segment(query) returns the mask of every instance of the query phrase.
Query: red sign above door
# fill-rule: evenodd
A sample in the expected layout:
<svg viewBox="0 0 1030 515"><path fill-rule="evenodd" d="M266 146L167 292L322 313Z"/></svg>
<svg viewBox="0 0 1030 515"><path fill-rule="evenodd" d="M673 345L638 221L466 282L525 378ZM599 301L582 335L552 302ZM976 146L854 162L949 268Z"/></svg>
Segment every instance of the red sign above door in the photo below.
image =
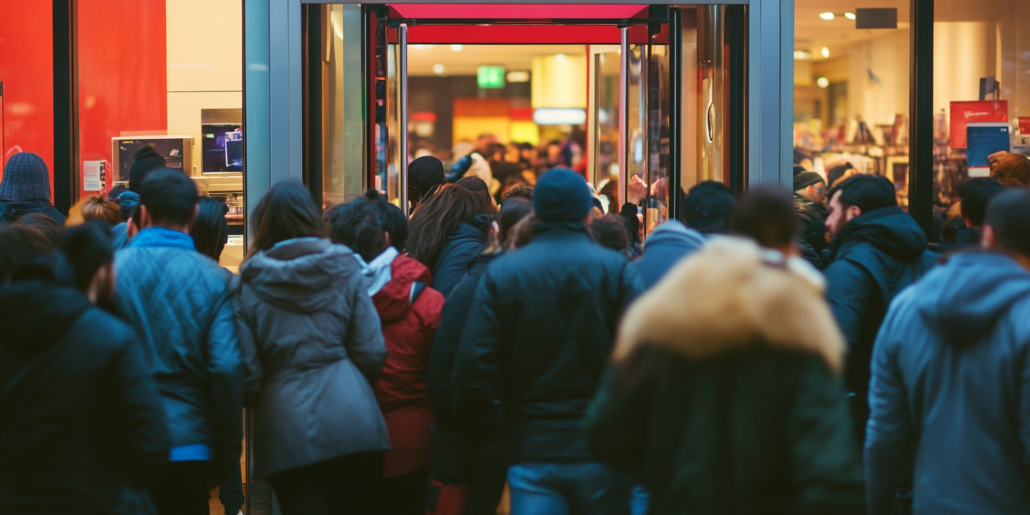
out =
<svg viewBox="0 0 1030 515"><path fill-rule="evenodd" d="M484 4L389 4L392 18L431 19L515 19L526 20L583 19L613 19L646 18L648 6L637 5L587 4Z"/></svg>

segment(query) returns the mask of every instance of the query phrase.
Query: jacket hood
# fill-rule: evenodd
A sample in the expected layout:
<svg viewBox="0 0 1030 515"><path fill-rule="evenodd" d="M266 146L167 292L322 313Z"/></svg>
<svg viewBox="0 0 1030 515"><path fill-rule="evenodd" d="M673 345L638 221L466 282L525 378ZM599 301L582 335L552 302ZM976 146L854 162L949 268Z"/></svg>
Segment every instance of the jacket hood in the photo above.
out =
<svg viewBox="0 0 1030 515"><path fill-rule="evenodd" d="M1012 304L1018 300L1030 297L1030 273L1015 261L1002 254L984 251L954 254L946 263L931 270L916 287L919 293L915 298L916 309L920 316L950 344L958 346L971 345L992 329L996 321L1005 315Z"/></svg>
<svg viewBox="0 0 1030 515"><path fill-rule="evenodd" d="M467 240L483 243L487 241L489 229L489 222L491 219L488 214L486 219L480 219L484 215L479 215L469 223L460 223L448 237L448 242Z"/></svg>
<svg viewBox="0 0 1030 515"><path fill-rule="evenodd" d="M56 342L80 315L92 306L84 294L74 287L73 273L61 255L56 253L36 258L17 267L12 274L11 282L0 288L0 327L5 327L5 335L0 341L0 346L13 354L27 354L41 351Z"/></svg>
<svg viewBox="0 0 1030 515"><path fill-rule="evenodd" d="M831 253L835 258L844 254L849 247L861 242L868 242L890 256L901 261L910 261L919 257L927 248L926 235L913 218L898 207L886 207L864 213L848 222L842 231L836 235L831 243Z"/></svg>
<svg viewBox="0 0 1030 515"><path fill-rule="evenodd" d="M675 220L670 220L660 225L653 231L649 235L644 243L644 253L665 249L675 248L690 251L697 249L704 245L706 241L704 237L698 231L688 228L680 222Z"/></svg>
<svg viewBox="0 0 1030 515"><path fill-rule="evenodd" d="M241 282L251 287L262 300L283 309L296 312L309 312L320 311L334 301L339 293L339 283L360 274L360 265L351 250L345 246L332 244L328 239L307 240L299 239L287 241L267 251L259 252L244 263L240 270Z"/></svg>
<svg viewBox="0 0 1030 515"><path fill-rule="evenodd" d="M13 223L21 217L30 213L41 213L49 216L54 208L48 201L42 200L28 200L26 201L4 201L0 202L0 218L9 223Z"/></svg>
<svg viewBox="0 0 1030 515"><path fill-rule="evenodd" d="M824 298L820 285L801 274L793 272L780 256L778 263L769 262L762 250L752 242L740 238L722 237L709 240L706 246L675 266L663 280L636 301L629 309L621 324L614 353L614 360L625 359L638 345L654 345L668 348L693 359L704 359L753 345L760 345L805 351L822 357L830 369L839 371L843 361L844 340Z"/></svg>
<svg viewBox="0 0 1030 515"><path fill-rule="evenodd" d="M391 273L391 280L378 292L372 296L372 300L377 310L381 321L384 325L403 318L411 308L412 301L411 296L412 284L417 281L431 287L432 280L429 269L416 260L406 255L399 255L390 263Z"/></svg>

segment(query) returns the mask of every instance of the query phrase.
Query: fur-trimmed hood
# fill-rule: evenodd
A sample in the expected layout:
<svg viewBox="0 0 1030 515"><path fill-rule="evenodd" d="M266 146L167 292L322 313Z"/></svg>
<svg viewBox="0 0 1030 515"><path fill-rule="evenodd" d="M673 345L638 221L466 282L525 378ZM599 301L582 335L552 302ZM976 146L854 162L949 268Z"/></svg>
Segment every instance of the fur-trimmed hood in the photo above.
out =
<svg viewBox="0 0 1030 515"><path fill-rule="evenodd" d="M636 346L645 344L665 347L696 359L702 359L750 345L760 344L805 351L820 355L832 370L840 371L845 347L843 338L823 297L821 277L799 270L792 260L770 262L764 251L750 241L737 238L717 238L671 270L666 277L631 306L621 324L614 353L615 361L626 358Z"/></svg>

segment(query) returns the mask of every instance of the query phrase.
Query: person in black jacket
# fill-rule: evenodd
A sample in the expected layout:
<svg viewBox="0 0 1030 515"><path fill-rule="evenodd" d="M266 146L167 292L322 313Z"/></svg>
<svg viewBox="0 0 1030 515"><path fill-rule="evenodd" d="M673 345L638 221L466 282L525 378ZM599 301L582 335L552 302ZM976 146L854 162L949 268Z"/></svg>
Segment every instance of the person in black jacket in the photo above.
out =
<svg viewBox="0 0 1030 515"><path fill-rule="evenodd" d="M508 481L511 491L512 513L561 513L620 514L628 511L632 479L601 464L587 448L584 420L587 407L596 392L613 344L615 327L624 309L644 287L624 256L591 242L585 223L592 209L591 195L583 177L568 169L554 169L542 175L532 197L537 219L529 245L494 260L480 279L458 350L452 385L453 422L460 432L468 435L492 431L503 412L501 435L508 462Z"/></svg>
<svg viewBox="0 0 1030 515"><path fill-rule="evenodd" d="M982 234L981 232L988 203L993 197L1005 191L1006 187L993 178L983 177L971 178L961 190L961 211L964 227L958 231L955 241L951 248L955 249L979 246Z"/></svg>
<svg viewBox="0 0 1030 515"><path fill-rule="evenodd" d="M816 172L804 171L795 175L793 180L794 196L794 205L801 223L801 231L798 238L803 249L812 248L804 256L812 265L821 270L825 268L823 252L827 247L825 221L828 211L825 205L825 180Z"/></svg>
<svg viewBox="0 0 1030 515"><path fill-rule="evenodd" d="M925 234L912 218L898 207L893 184L883 176L857 175L845 180L829 192L829 213L825 224L831 237L829 250L832 263L826 268L827 300L848 345L844 372L845 384L850 394L852 419L858 443L863 443L869 411L868 396L870 365L874 342L890 303L896 295L923 275L934 265L938 255L928 250Z"/></svg>
<svg viewBox="0 0 1030 515"><path fill-rule="evenodd" d="M111 248L105 230L89 223L67 230L61 244L77 257L70 267L62 252L39 256L16 267L8 284L0 289L0 323L6 330L0 341L0 461L0 513L108 513L141 514L154 513L146 489L167 460L170 444L164 410L147 362L132 327L93 305L112 292Z"/></svg>
<svg viewBox="0 0 1030 515"><path fill-rule="evenodd" d="M532 213L532 204L524 198L504 199L491 233L491 245L469 263L468 271L455 288L444 306L434 342L431 348L427 380L428 394L431 408L434 412L432 480L427 510L438 515L451 515L446 507L455 505L454 500L460 498L464 507L463 515L493 515L503 492L506 472L495 435L488 435L482 439L461 439L456 435L451 412L451 378L458 348L480 278L490 263L504 254L504 248L510 248L509 232L518 222Z"/></svg>

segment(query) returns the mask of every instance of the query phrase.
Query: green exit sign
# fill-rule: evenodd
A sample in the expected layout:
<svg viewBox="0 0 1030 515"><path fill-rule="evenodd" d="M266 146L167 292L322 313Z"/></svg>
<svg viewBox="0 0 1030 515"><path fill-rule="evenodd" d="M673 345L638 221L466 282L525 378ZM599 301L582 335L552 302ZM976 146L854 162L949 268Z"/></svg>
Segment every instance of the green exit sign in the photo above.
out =
<svg viewBox="0 0 1030 515"><path fill-rule="evenodd" d="M477 69L477 80L479 88L503 88L505 84L504 76L505 70L503 66L479 66Z"/></svg>

